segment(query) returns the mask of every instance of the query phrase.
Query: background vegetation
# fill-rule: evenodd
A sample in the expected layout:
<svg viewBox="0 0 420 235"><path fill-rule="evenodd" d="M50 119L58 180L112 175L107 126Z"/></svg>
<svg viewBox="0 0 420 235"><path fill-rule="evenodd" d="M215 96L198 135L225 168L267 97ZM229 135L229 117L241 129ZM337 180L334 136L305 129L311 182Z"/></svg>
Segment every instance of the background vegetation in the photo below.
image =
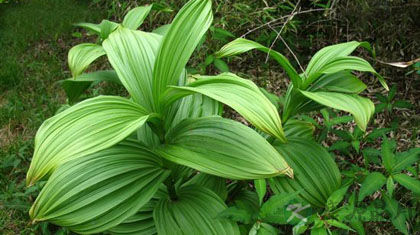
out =
<svg viewBox="0 0 420 235"><path fill-rule="evenodd" d="M371 87L365 95L371 97L383 110L375 115L375 121L369 126L368 134L377 129L385 129L379 135L385 134L394 141L396 150L403 151L420 146L420 96L419 63L414 63L405 68L390 66L387 62L413 61L420 56L420 32L417 25L420 8L420 2L413 0L397 0L389 1L375 0L339 1L332 0L288 1L214 0L215 20L206 41L190 62L191 72L212 74L228 70L251 79L268 90L280 95L285 92L286 82L276 63L266 59L266 54L255 52L242 57L223 61L215 60L210 55L230 40L244 35L249 38L283 53L297 66L307 63L314 52L327 45L351 40L368 41L374 46L377 58L370 58L367 53L362 56L371 60L379 73L385 77L389 85L394 85L395 95L384 93L372 76L365 75L361 79ZM0 234L59 234L67 231L46 223L32 225L28 216L28 210L39 190L38 186L26 189L24 179L32 155L34 135L41 123L56 112L66 101L65 93L57 82L70 76L66 61L68 49L81 42L81 36L86 37L86 31L72 27L72 23L83 22L98 23L104 18L120 21L127 11L134 6L152 3L148 1L97 0L93 1L71 0L27 0L0 4L0 218ZM322 143L338 156L340 170L344 170L351 165L365 167L366 154L354 147L358 140L360 149L380 149L380 139L343 135L340 130L354 130L351 124L336 125L326 133L329 137ZM169 0L153 1L175 11L153 12L143 26L148 31L171 21L176 11L187 1ZM418 212L418 194L413 203L412 197L401 187L395 191L400 203ZM397 233L391 223L369 223L370 233L387 234ZM98 84L85 95L122 93L119 89L111 85ZM412 231L419 231L420 217L414 215L408 219ZM312 117L317 124L327 127L326 115ZM380 170L383 166L368 165L367 169ZM105 63L98 62L97 67L107 67ZM224 115L237 116L232 111ZM373 200L379 196L374 193Z"/></svg>

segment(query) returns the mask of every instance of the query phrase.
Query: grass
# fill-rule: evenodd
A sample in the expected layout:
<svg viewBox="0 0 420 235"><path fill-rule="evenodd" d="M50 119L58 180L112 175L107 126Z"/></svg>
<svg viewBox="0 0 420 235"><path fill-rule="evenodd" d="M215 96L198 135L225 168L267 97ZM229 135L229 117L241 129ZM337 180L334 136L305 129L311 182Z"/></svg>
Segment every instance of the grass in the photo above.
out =
<svg viewBox="0 0 420 235"><path fill-rule="evenodd" d="M81 21L97 21L103 17L100 12L89 9L87 3L82 1L62 0L46 1L36 0L1 5L0 16L0 134L0 234L24 234L39 233L46 234L48 224L41 224L31 227L28 215L28 210L34 198L38 191L39 185L31 188L26 188L24 180L33 150L33 138L37 129L45 119L53 115L59 106L65 102L65 95L56 82L69 76L66 65L67 52L71 45L76 43L78 39L71 36L74 29L72 24Z"/></svg>

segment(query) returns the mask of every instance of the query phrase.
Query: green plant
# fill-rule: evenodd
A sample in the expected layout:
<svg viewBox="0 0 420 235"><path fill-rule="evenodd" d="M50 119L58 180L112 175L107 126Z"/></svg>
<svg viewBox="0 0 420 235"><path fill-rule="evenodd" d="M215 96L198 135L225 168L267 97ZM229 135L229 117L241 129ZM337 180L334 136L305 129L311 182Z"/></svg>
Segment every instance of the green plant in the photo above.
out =
<svg viewBox="0 0 420 235"><path fill-rule="evenodd" d="M407 220L413 215L410 211L398 202L394 192L397 187L396 182L413 193L413 196L420 193L420 182L418 179L418 171L414 165L418 162L420 155L420 148L413 148L401 153L395 153L396 146L395 141L391 140L384 136L380 152L378 149L374 152L370 151L369 155L381 158L376 161L366 161L366 169L353 165L352 169L342 173L349 179L349 182L358 182L362 184L358 196L358 203L362 202L366 197L380 191L382 195L382 200L377 199L377 203L382 204L381 208L387 212L391 221L398 230L404 234L408 234L408 229L406 225ZM371 171L367 168L372 162L376 169L384 169L381 171ZM407 175L405 172L409 172L412 176ZM380 190L385 186L386 190ZM385 213L378 213L380 215Z"/></svg>
<svg viewBox="0 0 420 235"><path fill-rule="evenodd" d="M410 109L414 106L412 104L406 101L400 100L395 100L395 96L397 91L397 86L393 85L390 90L387 96L385 96L379 93L375 95L380 102L380 103L376 105L375 109L375 113L379 113L385 111L388 117L391 113L394 108L399 108Z"/></svg>
<svg viewBox="0 0 420 235"><path fill-rule="evenodd" d="M83 71L96 59L106 54L119 80L131 95L131 99L112 96L101 96L85 100L70 107L44 122L36 135L34 156L27 175L27 184L31 185L45 177L50 177L29 212L34 221L47 220L80 233L93 233L111 229L115 231L124 230L124 224L138 217L134 214L152 211L143 211L156 200L153 211L153 225L146 228L163 234L178 231L216 231L220 233L233 234L238 232L237 225L229 221L214 218L225 206L224 202L209 189L198 184L184 185L194 169L221 177L240 180L264 178L284 174L292 175L292 171L283 158L265 139L252 129L232 120L221 118L218 100L231 106L257 127L284 142L285 138L277 111L254 84L231 74L201 77L187 77L184 68L195 48L210 25L212 18L210 0L194 0L184 6L162 36L158 34L135 31L151 7L140 7L129 12L121 25L108 22L103 23L97 33L102 36L102 45L85 43L72 48L69 53L69 64L75 81L81 76L107 77L94 72L82 75ZM135 226L141 230L150 220L140 220ZM156 194L161 187L163 182L166 186L160 194ZM184 220L181 216L188 216L193 219ZM202 93L214 99L205 98Z"/></svg>
<svg viewBox="0 0 420 235"><path fill-rule="evenodd" d="M376 74L383 86L388 88L382 77L363 59L349 55L360 45L370 50L368 43L350 42L327 47L314 55L305 72L299 75L283 55L246 39L238 39L226 45L213 56L218 59L256 49L267 52L277 60L292 80L279 113L278 97L261 90L253 83L230 73L224 73L214 76L188 75L185 66L212 22L211 0L191 0L180 11L170 25L163 26L150 33L137 30L153 6L139 7L129 11L121 24L105 20L99 25L85 23L79 24L99 36L97 44L86 43L75 46L69 52L69 64L72 74L67 94L78 91L73 85L80 82L113 81L122 84L130 95L130 99L113 96L100 96L77 103L79 95L75 95L71 106L44 122L35 136L35 151L26 179L28 186L48 177L47 182L31 208L30 214L34 221L49 221L80 233L110 232L115 233L143 232L149 234L238 234L240 230L237 222L219 216L228 207L225 203L235 199L247 188L245 180L254 180L258 209L276 203L274 212L293 200L310 205L314 212L329 213L328 202L342 186L340 171L328 152L313 139L313 126L308 122L297 119L299 114L320 109L325 106L351 113L359 127L364 131L373 113L373 104L370 100L357 95L367 87L351 71L367 71ZM226 104L243 116L257 131L236 121L221 117L222 103ZM107 57L114 70L85 73L90 64L103 55ZM272 231L274 227L256 220L262 213L249 213L252 234L263 230ZM314 229L320 228L323 222L313 214L304 223L315 223ZM267 183L276 195L263 204L267 189ZM347 228L332 219L328 223L336 227ZM288 194L292 200L279 200ZM277 220L272 223L282 224L284 220Z"/></svg>

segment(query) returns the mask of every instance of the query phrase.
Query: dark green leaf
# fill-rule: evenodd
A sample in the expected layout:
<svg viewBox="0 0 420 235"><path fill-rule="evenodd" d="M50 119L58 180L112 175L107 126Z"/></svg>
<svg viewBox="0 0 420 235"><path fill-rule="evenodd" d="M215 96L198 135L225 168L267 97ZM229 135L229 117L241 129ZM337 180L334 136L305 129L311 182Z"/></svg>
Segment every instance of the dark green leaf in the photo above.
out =
<svg viewBox="0 0 420 235"><path fill-rule="evenodd" d="M177 193L178 197L176 200L164 199L160 200L155 208L153 217L155 222L158 234L166 235L179 234L207 234L234 235L239 234L238 226L234 222L218 217L221 212L226 209L226 205L224 203L214 192L209 189L195 185L181 187Z"/></svg>
<svg viewBox="0 0 420 235"><path fill-rule="evenodd" d="M367 176L362 184L359 194L359 198L358 199L359 201L363 201L363 200L366 196L370 195L381 188L386 182L386 178L385 177L382 173L378 172L375 172L371 173Z"/></svg>

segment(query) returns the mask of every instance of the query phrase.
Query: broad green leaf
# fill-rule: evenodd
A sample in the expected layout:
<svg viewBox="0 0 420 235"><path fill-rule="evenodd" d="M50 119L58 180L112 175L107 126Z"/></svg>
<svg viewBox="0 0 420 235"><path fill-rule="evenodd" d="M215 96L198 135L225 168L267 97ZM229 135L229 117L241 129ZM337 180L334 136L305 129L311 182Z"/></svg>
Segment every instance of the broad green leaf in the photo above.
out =
<svg viewBox="0 0 420 235"><path fill-rule="evenodd" d="M168 119L172 119L168 123L166 128L168 129L172 128L178 124L178 123L187 118L193 118L218 115L219 117L222 113L222 105L218 102L209 97L199 94L193 94L182 98L179 102L175 111L176 112L172 118L168 115ZM176 103L171 104L176 106Z"/></svg>
<svg viewBox="0 0 420 235"><path fill-rule="evenodd" d="M387 191L389 196L392 197L395 187L394 181L392 176L389 176L387 180L386 185Z"/></svg>
<svg viewBox="0 0 420 235"><path fill-rule="evenodd" d="M214 54L218 58L228 57L236 55L241 54L254 49L262 51L269 54L272 57L279 63L286 72L295 86L299 88L302 81L301 77L299 75L290 63L287 58L280 53L274 50L270 50L269 48L265 47L258 43L253 41L242 38L238 38L222 47L219 51Z"/></svg>
<svg viewBox="0 0 420 235"><path fill-rule="evenodd" d="M30 211L31 218L37 221L48 221L68 228L79 233L98 233L114 227L133 215L144 205L149 201L159 188L161 184L170 173L163 169L161 159L145 147L141 147L135 142L127 141L96 153L64 163L53 173L32 207Z"/></svg>
<svg viewBox="0 0 420 235"><path fill-rule="evenodd" d="M314 82L311 87L309 87L308 91L329 91L347 93L351 93L358 94L364 90L365 90L367 86L349 71L340 71L338 72L324 75Z"/></svg>
<svg viewBox="0 0 420 235"><path fill-rule="evenodd" d="M254 186L256 190L257 194L259 198L259 202L261 206L262 203L267 190L266 180L264 179L256 179L258 180L254 180Z"/></svg>
<svg viewBox="0 0 420 235"><path fill-rule="evenodd" d="M382 173L378 172L372 172L367 176L363 182L359 192L359 199L358 197L359 202L363 200L366 196L370 195L381 188L386 183L386 179L384 175Z"/></svg>
<svg viewBox="0 0 420 235"><path fill-rule="evenodd" d="M358 234L359 232L359 235L364 235L366 234L365 231L364 227L362 222L355 220L349 222L352 227L357 231Z"/></svg>
<svg viewBox="0 0 420 235"><path fill-rule="evenodd" d="M357 47L361 46L371 51L372 50L368 42L362 42L352 41L350 42L342 43L325 47L318 51L311 59L307 67L306 72L307 75L310 76L320 70L326 65L334 60L339 57L346 56L350 55Z"/></svg>
<svg viewBox="0 0 420 235"><path fill-rule="evenodd" d="M151 148L158 147L156 146L160 145L160 141L159 136L156 135L153 131L149 125L144 125L138 129L137 132L137 140L150 147Z"/></svg>
<svg viewBox="0 0 420 235"><path fill-rule="evenodd" d="M331 195L327 200L327 204L326 205L328 210L331 210L337 207L343 199L349 187L350 186L345 186L333 192Z"/></svg>
<svg viewBox="0 0 420 235"><path fill-rule="evenodd" d="M420 180L417 179L401 173L402 174L397 174L393 175L393 179L394 179L400 184L409 190L417 194L420 194Z"/></svg>
<svg viewBox="0 0 420 235"><path fill-rule="evenodd" d="M75 78L84 72L93 61L102 56L106 54L102 46L100 45L95 44L91 43L84 43L78 45L71 48L68 54L68 62L73 78Z"/></svg>
<svg viewBox="0 0 420 235"><path fill-rule="evenodd" d="M306 225L304 221L301 221L300 223L294 226L293 227L292 229L293 235L298 235L302 234L308 229L308 225Z"/></svg>
<svg viewBox="0 0 420 235"><path fill-rule="evenodd" d="M216 58L215 58L213 62L214 66L221 72L229 72L229 68L227 64L223 60Z"/></svg>
<svg viewBox="0 0 420 235"><path fill-rule="evenodd" d="M70 160L85 156L107 148L121 141L145 123L149 116L148 112L141 106L124 98L111 96L100 96L98 97L89 99L79 103L69 108L55 116L50 118L43 123L39 129L35 137L35 148L33 158L27 174L27 184L31 185L44 176L51 173L59 165Z"/></svg>
<svg viewBox="0 0 420 235"><path fill-rule="evenodd" d="M408 151L398 155L394 158L396 158L396 162L394 165L392 170L395 172L400 172L400 171L405 169L410 166L416 162L420 159L420 148L415 148L408 150Z"/></svg>
<svg viewBox="0 0 420 235"><path fill-rule="evenodd" d="M164 36L168 31L170 27L170 24L165 24L167 25L163 25L153 30L152 33L158 34L162 36Z"/></svg>
<svg viewBox="0 0 420 235"><path fill-rule="evenodd" d="M202 172L230 179L258 179L270 177L283 174L292 174L291 168L287 164L279 153L262 137L256 132L250 128L238 122L220 117L205 117L201 118L187 119L181 122L167 133L166 138L166 144L156 150L160 155L173 162L190 167Z"/></svg>
<svg viewBox="0 0 420 235"><path fill-rule="evenodd" d="M133 9L130 10L125 16L122 23L123 26L129 29L135 30L139 28L145 19L148 15L153 5L148 5L150 6L145 6L137 7Z"/></svg>
<svg viewBox="0 0 420 235"><path fill-rule="evenodd" d="M292 117L300 113L306 113L323 108L324 107L320 104L308 98L301 93L300 90L294 88L293 84L291 84L288 88L285 96L283 109L282 116L282 121L286 123Z"/></svg>
<svg viewBox="0 0 420 235"><path fill-rule="evenodd" d="M270 187L276 194L285 193L292 193L303 189L303 191L299 193L299 197L314 206L319 207L325 207L327 200L332 193L338 189L341 183L341 175L336 164L328 152L321 146L315 142L304 138L289 138L288 143L282 144L275 144L275 148L284 158L294 171L294 179L290 179L285 177L278 177L269 179Z"/></svg>
<svg viewBox="0 0 420 235"><path fill-rule="evenodd" d="M280 230L273 226L269 224L265 223L258 222L254 225L253 230L255 227L255 235L278 235L280 231ZM253 231L251 228L251 232L250 230L249 235L253 235Z"/></svg>
<svg viewBox="0 0 420 235"><path fill-rule="evenodd" d="M226 179L211 175L203 173L199 173L196 175L190 180L184 184L184 186L192 184L197 184L212 190L214 192L223 200L226 200L228 195L226 184Z"/></svg>
<svg viewBox="0 0 420 235"><path fill-rule="evenodd" d="M77 101L80 96L84 92L95 82L100 82L104 81L118 83L116 84L121 84L121 83L115 71L109 70L103 71L98 71L90 73L84 73L80 74L77 78L71 78L59 81L65 91L68 98L71 103Z"/></svg>
<svg viewBox="0 0 420 235"><path fill-rule="evenodd" d="M383 142L381 148L382 158L382 162L386 170L387 170L390 174L395 163L395 157L393 151L393 150L390 145L390 143L387 137L384 134Z"/></svg>
<svg viewBox="0 0 420 235"><path fill-rule="evenodd" d="M100 25L98 24L89 23L83 22L78 23L74 24L74 26L80 27L90 31L98 35L100 34L101 28L100 30Z"/></svg>
<svg viewBox="0 0 420 235"><path fill-rule="evenodd" d="M226 209L226 205L224 203L214 192L209 189L195 185L181 187L178 191L178 198L175 200L164 199L160 200L155 208L153 217L155 222L158 234L164 235L181 234L203 234L232 235L239 234L239 230L237 224L228 220L217 217L219 213Z"/></svg>
<svg viewBox="0 0 420 235"><path fill-rule="evenodd" d="M103 40L107 39L111 33L117 29L120 25L114 22L107 20L102 20L102 21L99 26L100 26L100 38Z"/></svg>
<svg viewBox="0 0 420 235"><path fill-rule="evenodd" d="M265 95L276 108L278 111L283 105L283 101L284 103L283 97L278 96L269 92L265 89L263 88L259 88L261 92Z"/></svg>
<svg viewBox="0 0 420 235"><path fill-rule="evenodd" d="M134 101L144 106L149 110L153 110L154 104L152 92L153 68L161 37L156 34L122 28L120 28L109 36L107 40L104 41L103 46L111 64L117 73L122 83L130 94Z"/></svg>
<svg viewBox="0 0 420 235"><path fill-rule="evenodd" d="M172 22L170 28L166 33L160 46L156 60L153 73L153 88L155 100L159 101L161 96L169 85L177 85L180 77L189 59L202 37L208 29L213 19L210 0L190 0L178 13Z"/></svg>
<svg viewBox="0 0 420 235"><path fill-rule="evenodd" d="M317 228L312 228L311 231L311 233L309 234L314 235L328 235L327 230L325 227L319 227Z"/></svg>
<svg viewBox="0 0 420 235"><path fill-rule="evenodd" d="M298 191L293 193L285 193L277 194L273 196L266 202L262 206L259 213L259 220L269 223L276 224L293 224L300 223L301 219L305 218L312 213L311 205L299 203L297 199ZM292 214L295 212L296 214ZM298 217L296 216L298 213Z"/></svg>
<svg viewBox="0 0 420 235"><path fill-rule="evenodd" d="M401 232L404 234L408 235L409 234L406 223L406 217L404 213L403 212L402 208L396 200L392 198L385 194L383 194L383 198L385 202L385 209L390 213L391 217L391 221L396 228Z"/></svg>
<svg viewBox="0 0 420 235"><path fill-rule="evenodd" d="M300 91L303 95L321 104L335 109L342 110L348 112L352 114L358 126L364 131L365 131L368 123L374 112L374 104L369 99L361 97L357 95L353 94L347 94L332 92L314 92Z"/></svg>
<svg viewBox="0 0 420 235"><path fill-rule="evenodd" d="M332 226L343 229L351 231L356 232L356 231L352 229L352 228L345 224L339 221L333 219L329 219L325 221L327 222L327 223Z"/></svg>
<svg viewBox="0 0 420 235"><path fill-rule="evenodd" d="M291 119L287 121L287 122L284 126L284 130L286 138L296 138L294 137L301 138L306 138L312 140L313 140L313 134L315 130L315 126L309 122L293 119Z"/></svg>
<svg viewBox="0 0 420 235"><path fill-rule="evenodd" d="M186 86L178 87L172 87L165 96L167 98L165 102L169 104L181 97L194 93L200 93L220 102L226 104L234 109L252 124L259 129L278 138L283 142L286 141L281 124L281 121L278 112L273 104L262 93L254 83L230 73L225 73L215 76L199 76L198 80Z"/></svg>
<svg viewBox="0 0 420 235"><path fill-rule="evenodd" d="M406 101L398 100L396 101L395 101L393 105L394 105L395 108L408 109L412 109L414 107L413 104L410 103Z"/></svg>
<svg viewBox="0 0 420 235"><path fill-rule="evenodd" d="M129 217L120 224L108 230L111 234L120 235L153 235L157 233L155 225L153 218L153 212L155 205L157 201L152 199L147 203L135 214Z"/></svg>
<svg viewBox="0 0 420 235"><path fill-rule="evenodd" d="M383 87L387 90L389 89L383 77L378 73L374 69L367 61L361 58L352 56L346 56L342 57L338 57L329 63L325 65L322 69L318 71L314 74L308 77L308 78L305 82L305 86L302 88L306 88L310 82L314 81L322 74L333 74L345 70L353 70L365 72L370 72L377 76L379 81Z"/></svg>
<svg viewBox="0 0 420 235"><path fill-rule="evenodd" d="M235 206L234 206L226 209L219 214L218 217L230 220L235 222L239 222L243 224L249 224L252 222L253 222L252 214L251 214L246 210L242 208L239 208Z"/></svg>
<svg viewBox="0 0 420 235"><path fill-rule="evenodd" d="M257 193L256 192L244 189L240 189L240 191L235 193L233 200L235 202L233 203L235 207L246 210L248 214L252 216L252 221L256 221L260 207Z"/></svg>

